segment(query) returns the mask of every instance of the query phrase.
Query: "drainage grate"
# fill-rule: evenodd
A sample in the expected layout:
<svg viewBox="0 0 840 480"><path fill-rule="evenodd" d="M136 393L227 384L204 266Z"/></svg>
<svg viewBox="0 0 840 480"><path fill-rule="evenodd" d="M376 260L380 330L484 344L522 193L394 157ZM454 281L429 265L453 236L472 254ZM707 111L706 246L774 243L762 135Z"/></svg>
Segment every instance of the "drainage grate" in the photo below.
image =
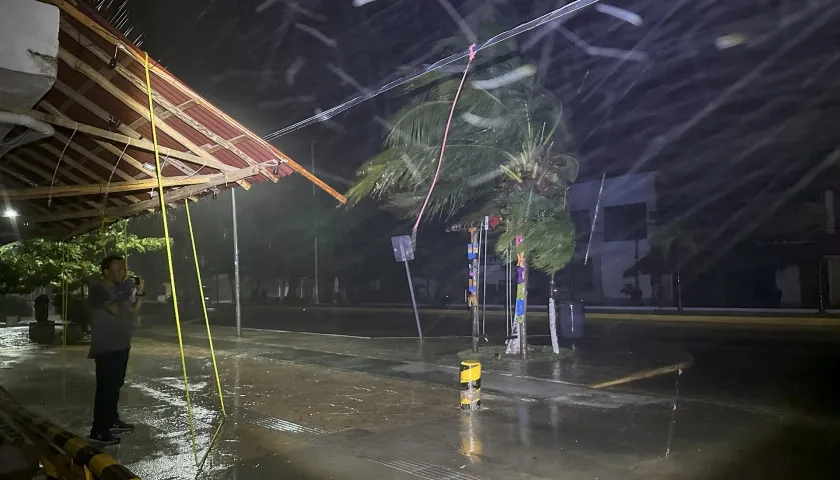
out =
<svg viewBox="0 0 840 480"><path fill-rule="evenodd" d="M397 459L384 452L371 447L359 447L349 442L337 439L325 432L259 413L251 410L243 409L243 416L249 423L269 429L285 433L304 440L308 443L349 454L357 458L363 459L428 480L483 480L479 477L457 471L441 466L417 460L401 458Z"/></svg>

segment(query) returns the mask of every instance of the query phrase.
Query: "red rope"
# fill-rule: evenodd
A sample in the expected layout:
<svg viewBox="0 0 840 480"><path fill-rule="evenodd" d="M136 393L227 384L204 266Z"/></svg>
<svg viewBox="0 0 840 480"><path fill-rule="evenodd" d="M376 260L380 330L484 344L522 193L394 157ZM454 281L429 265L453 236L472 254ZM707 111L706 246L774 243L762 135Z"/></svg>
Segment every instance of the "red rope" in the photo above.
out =
<svg viewBox="0 0 840 480"><path fill-rule="evenodd" d="M469 47L469 59L458 88L455 95L445 129L437 168L428 192L426 196L416 221L412 230L412 237L416 237L416 233L422 218L424 212L428 204L430 197L435 186L441 169L446 144L455 108L466 78L470 66L475 56L475 43Z"/></svg>

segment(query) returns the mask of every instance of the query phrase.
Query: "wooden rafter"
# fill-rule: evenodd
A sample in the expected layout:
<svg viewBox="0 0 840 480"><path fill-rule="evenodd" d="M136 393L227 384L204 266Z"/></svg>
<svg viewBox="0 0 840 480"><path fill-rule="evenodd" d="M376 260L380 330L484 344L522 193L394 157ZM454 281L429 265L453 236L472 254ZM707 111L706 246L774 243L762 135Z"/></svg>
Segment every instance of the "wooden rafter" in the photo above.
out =
<svg viewBox="0 0 840 480"><path fill-rule="evenodd" d="M21 188L30 188L37 185L17 172L4 166L0 166L0 172L5 178L2 179L2 183L5 188L7 182L17 183ZM23 206L22 213L26 214L29 209L43 214L51 212L49 210L33 202L30 202ZM72 229L76 228L76 225L68 221L63 221L61 224ZM7 189L0 193L0 196L8 190Z"/></svg>
<svg viewBox="0 0 840 480"><path fill-rule="evenodd" d="M33 173L48 185L52 179L52 173L39 167L36 162L28 161L14 154L8 153L3 158L10 160L14 164L27 170ZM65 207L69 209L81 210L85 208L80 205L73 204L69 204ZM58 205L54 205L58 209L63 209Z"/></svg>
<svg viewBox="0 0 840 480"><path fill-rule="evenodd" d="M158 187L158 179L147 179L122 182L115 182L107 184L64 185L49 187L34 187L15 189L6 189L2 194L11 200L25 200L91 195L102 195L108 193L115 193L133 191L150 190ZM189 177L168 177L162 180L163 186L168 188L172 187L205 184L213 180L212 176L200 176Z"/></svg>
<svg viewBox="0 0 840 480"><path fill-rule="evenodd" d="M79 105L84 108L104 122L109 122L110 118L110 114L93 102L81 95L70 87L59 80L56 80L54 88L65 95ZM119 132L127 136L138 139L143 139L144 137L134 129L121 123L115 127ZM181 161L169 159L171 164L186 174L192 174L196 172L185 165Z"/></svg>
<svg viewBox="0 0 840 480"><path fill-rule="evenodd" d="M258 162L224 138L212 131L203 124L184 112L181 106L174 105L157 92L152 90L153 100L168 113L167 117L174 116L204 135L220 146L230 151L250 165L257 166ZM66 20L61 20L61 27L70 37L74 39L85 49L106 64L111 60L112 56L95 45L93 41L85 36ZM139 78L122 65L117 64L114 70L123 78L129 82L142 92L146 93L147 87L145 81ZM275 181L276 177L263 167L261 172ZM191 98L183 106L195 106L197 102ZM164 126L163 118L156 113L157 119L161 121L159 125ZM134 122L135 126L139 120ZM142 117L147 120L147 116Z"/></svg>
<svg viewBox="0 0 840 480"><path fill-rule="evenodd" d="M346 203L346 197L309 172L304 168L275 147L240 124L196 93L158 64L154 64L150 69L152 75L189 98L194 98L199 104L230 125L248 135L250 139L261 145L278 157L281 161L342 203ZM79 10L75 1L55 0L45 0L55 5L62 11L89 29L102 39L126 53L142 65L145 61L145 54L135 46L120 39Z"/></svg>
<svg viewBox="0 0 840 480"><path fill-rule="evenodd" d="M239 135L229 140L229 143L236 145L245 141L249 140L248 136L244 135ZM213 145L206 150L210 153L214 153L225 148L219 145Z"/></svg>
<svg viewBox="0 0 840 480"><path fill-rule="evenodd" d="M151 141L136 139L106 130L70 120L54 115L35 110L9 108L10 111L27 115L44 122L52 125L77 131L89 135L121 143L150 152L154 152L154 145ZM159 146L160 155L180 159L195 164L210 167L218 170L230 172L238 170L236 168L215 159L211 162L207 162L193 154L172 149L167 147Z"/></svg>
<svg viewBox="0 0 840 480"><path fill-rule="evenodd" d="M129 216L147 210L156 208L161 204L157 197L124 207L102 209L92 209L26 218L28 222L39 223L104 216L108 218L117 218ZM256 167L247 167L235 172L209 175L207 181L201 184L183 187L165 193L165 200L169 203L195 195L213 187L234 182L258 174ZM79 225L80 232L84 230L85 225Z"/></svg>
<svg viewBox="0 0 840 480"><path fill-rule="evenodd" d="M99 73L109 80L113 79L116 74L116 72L108 66L100 68ZM87 80L77 91L79 95L83 95L96 84L91 80ZM76 102L72 99L69 98L59 106L60 111L64 112ZM125 57L117 62L121 64L125 63L126 58Z"/></svg>
<svg viewBox="0 0 840 480"><path fill-rule="evenodd" d="M91 139L97 144L97 149L105 150L115 156L119 162L125 162L141 172L146 176L156 178L156 172L144 168L143 164L127 153L113 145L107 142L95 138ZM65 114L61 112L55 107L47 102L43 100L39 103L39 107L56 116L65 120L72 122L72 120ZM91 160L96 162L111 170L114 166L98 157L98 151L94 150L90 155ZM66 143L70 139L59 132L55 132L54 137ZM126 180L134 178L126 174ZM118 170L115 174L120 174L124 172ZM78 144L73 142L71 148ZM139 133L136 138L140 138Z"/></svg>
<svg viewBox="0 0 840 480"><path fill-rule="evenodd" d="M55 80L55 89L62 93L89 112L95 115L104 122L109 122L111 115L98 105L84 97L60 80ZM116 128L122 134L142 141L143 136L135 129L121 123L119 123ZM179 161L170 159L169 162L184 174L191 175L196 172ZM50 113L56 114L52 110ZM144 118L140 116L140 121Z"/></svg>
<svg viewBox="0 0 840 480"><path fill-rule="evenodd" d="M109 122L111 115L98 105L84 97L60 80L56 80L54 88L62 93L89 112L95 115L104 122ZM117 125L117 131L129 137L143 140L143 134L121 123ZM196 172L179 161L170 159L169 162L184 174L190 175ZM46 102L42 102L41 106L46 110ZM54 110L49 113L56 114ZM135 167L143 169L140 171L146 171L141 167ZM148 176L154 177L156 175L152 174Z"/></svg>
<svg viewBox="0 0 840 480"><path fill-rule="evenodd" d="M33 173L46 183L50 182L52 178L52 174L32 162L23 159L12 153L6 153L3 158L11 160L14 164L27 170Z"/></svg>
<svg viewBox="0 0 840 480"><path fill-rule="evenodd" d="M69 142L69 148L83 157L87 160L98 165L107 171L113 171L112 177L122 178L124 180L131 180L134 178L122 170L123 169L115 168L115 165L108 162L103 159L94 152L89 150L75 142L72 142L70 138L58 132L53 135L57 140L66 144Z"/></svg>
<svg viewBox="0 0 840 480"><path fill-rule="evenodd" d="M167 111L162 107L157 107L155 110L157 120L163 121L173 116L173 114ZM198 104L193 99L189 99L177 106L178 110L185 112ZM134 129L138 128L148 122L143 118L141 118L131 123L129 126ZM220 147L217 145L204 149L212 154L211 149L214 147Z"/></svg>
<svg viewBox="0 0 840 480"><path fill-rule="evenodd" d="M63 156L61 151L52 145L45 143L40 143L39 146L53 155L57 159L71 167L76 171L80 172L92 180L101 183L106 183L106 180L79 162L72 158L66 150ZM108 199L118 205L124 205L125 201L121 199L113 198Z"/></svg>
<svg viewBox="0 0 840 480"><path fill-rule="evenodd" d="M219 188L230 188L236 184L248 188L248 178L275 180L294 170L344 203L343 197L265 141L201 97L96 16L83 0L39 0L59 6L61 32L58 59L61 65L51 94L32 109L4 108L56 126L53 137L17 147L5 154L0 169L0 192L10 206L25 214L18 218L19 225L30 223L32 230L20 231L21 235L59 235L64 238L98 228L101 223L159 208L162 200L169 202L197 198ZM160 152L165 200L157 197L157 170L151 152ZM147 131L152 120L156 123L160 144L154 145ZM142 68L147 67L151 86ZM272 169L278 163L281 172Z"/></svg>
<svg viewBox="0 0 840 480"><path fill-rule="evenodd" d="M0 165L0 171L4 174L9 175L16 181L26 186L33 187L38 185L38 184L27 178L20 173L14 170L12 170L4 166Z"/></svg>
<svg viewBox="0 0 840 480"><path fill-rule="evenodd" d="M55 169L55 162L52 162L40 153L30 148L26 148L18 151L17 154L24 154L49 169ZM67 169L62 170L62 175L74 183L84 184L88 182ZM39 175L46 180L48 184L53 181L54 174L41 169ZM86 200L84 203L97 208L102 208L102 204L91 200ZM58 161L57 157L54 161Z"/></svg>
<svg viewBox="0 0 840 480"><path fill-rule="evenodd" d="M106 79L93 68L62 47L59 47L58 57L73 69L89 78L136 113L149 120L150 114L148 107L135 100L118 87ZM164 122L159 122L156 126L158 130L164 133L176 141L202 160L201 164L213 168L222 169L212 164L228 166L219 161L205 150L201 148L190 140L183 134Z"/></svg>

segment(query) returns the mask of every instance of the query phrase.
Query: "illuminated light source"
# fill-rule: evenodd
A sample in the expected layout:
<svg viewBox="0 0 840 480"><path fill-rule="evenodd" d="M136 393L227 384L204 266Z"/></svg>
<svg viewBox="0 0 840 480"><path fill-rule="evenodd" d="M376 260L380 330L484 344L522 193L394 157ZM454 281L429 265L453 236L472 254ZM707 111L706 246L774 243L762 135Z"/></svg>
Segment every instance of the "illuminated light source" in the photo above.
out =
<svg viewBox="0 0 840 480"><path fill-rule="evenodd" d="M19 216L18 212L14 209L10 207L8 207L4 210L3 215L3 217L10 218L15 218Z"/></svg>
<svg viewBox="0 0 840 480"><path fill-rule="evenodd" d="M721 50L734 47L745 43L749 40L746 34L739 32L734 32L729 34L719 37L715 40L715 47Z"/></svg>

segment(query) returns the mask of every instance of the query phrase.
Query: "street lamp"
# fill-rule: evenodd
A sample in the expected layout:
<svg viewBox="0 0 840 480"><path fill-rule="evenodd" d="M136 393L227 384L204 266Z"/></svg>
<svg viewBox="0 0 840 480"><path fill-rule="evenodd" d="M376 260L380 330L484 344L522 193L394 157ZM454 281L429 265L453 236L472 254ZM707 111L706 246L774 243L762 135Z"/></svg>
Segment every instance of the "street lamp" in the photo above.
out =
<svg viewBox="0 0 840 480"><path fill-rule="evenodd" d="M8 207L4 210L3 215L3 217L15 219L14 218L18 217L18 212L14 209L10 207Z"/></svg>

